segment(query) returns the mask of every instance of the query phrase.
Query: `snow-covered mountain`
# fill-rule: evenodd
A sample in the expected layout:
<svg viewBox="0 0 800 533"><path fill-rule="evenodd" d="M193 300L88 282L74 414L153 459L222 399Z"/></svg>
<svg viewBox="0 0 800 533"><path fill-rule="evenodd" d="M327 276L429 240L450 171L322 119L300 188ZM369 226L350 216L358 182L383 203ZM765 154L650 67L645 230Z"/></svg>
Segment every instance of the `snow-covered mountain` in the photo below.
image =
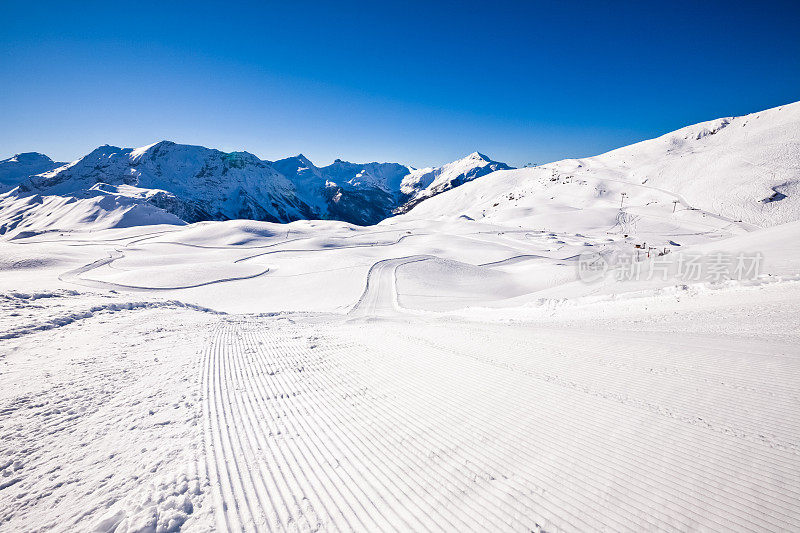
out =
<svg viewBox="0 0 800 533"><path fill-rule="evenodd" d="M638 208L658 202L665 203L670 214L697 208L729 219L759 226L772 226L800 219L800 102L744 116L723 118L686 127L654 139L641 142L594 157L564 160L533 168L497 172L425 202L411 210L407 217L433 219L462 216L499 221L536 222L536 218L548 213L575 216L579 209L585 216L587 207L608 208L610 216L619 217L620 207L624 207L624 216L631 219L642 215L632 213Z"/></svg>
<svg viewBox="0 0 800 533"><path fill-rule="evenodd" d="M131 186L139 189L133 198L139 198L174 215L187 222L241 218L278 222L311 217L311 209L295 196L294 185L265 162L246 152L227 153L198 146L182 145L166 141L136 149L103 146L69 165L30 178L20 185L19 194L36 193L44 195L81 196L100 183L114 187ZM125 195L131 189L117 188L114 194ZM149 193L141 194L141 189L147 189Z"/></svg>
<svg viewBox="0 0 800 533"><path fill-rule="evenodd" d="M316 210L318 218L341 220L363 225L374 224L393 214L403 213L425 199L497 170L511 169L508 165L494 161L476 152L460 160L438 167L419 169L395 163L371 163L359 164L338 160L326 167L317 167L302 154L274 162L273 166L295 184L299 196Z"/></svg>
<svg viewBox="0 0 800 533"><path fill-rule="evenodd" d="M299 196L313 208L316 218L340 220L362 225L374 224L390 215L392 210L397 207L402 200L399 189L403 177L409 174L413 169L396 163L374 163L359 164L346 162L338 159L332 164L324 167L318 167L301 154L274 162L273 167L286 177L294 184Z"/></svg>
<svg viewBox="0 0 800 533"><path fill-rule="evenodd" d="M626 225L644 215L636 211L641 206L663 204L672 212L698 209L743 225L770 226L800 219L800 102L736 118L724 118L701 123L594 157L564 160L531 169L514 170L477 152L441 167L418 169L396 163L352 163L340 160L320 168L302 154L270 163L246 152L228 152L164 141L137 149L103 146L69 165L57 164L41 154L23 154L0 162L0 187L20 186L0 195L0 227L3 233L84 226L94 228L157 223L189 223L206 220L250 219L277 223L303 219L333 219L360 225L373 225L397 213L410 218L432 219L463 216L521 224L548 213L563 216L597 216L597 224Z"/></svg>
<svg viewBox="0 0 800 533"><path fill-rule="evenodd" d="M199 146L181 145L167 140L137 149L102 146L80 159L67 165L54 163L42 155L42 168L30 164L7 179L9 188L19 183L17 188L0 198L0 224L21 231L36 219L34 226L54 229L59 221L80 221L94 228L107 224L166 223L237 219L284 222L302 219L333 219L360 225L375 224L400 209L486 173L492 168L509 168L476 154L442 167L420 170L396 163L351 163L337 159L332 165L317 167L302 154L274 162L266 161L246 152L227 153ZM7 160L9 170L18 163Z"/></svg>
<svg viewBox="0 0 800 533"><path fill-rule="evenodd" d="M30 176L42 173L64 165L65 163L55 162L47 156L43 154L35 152L28 152L19 154L7 159L0 161L0 193L5 192L15 187L22 181Z"/></svg>
<svg viewBox="0 0 800 533"><path fill-rule="evenodd" d="M504 163L494 161L479 152L475 152L464 158L440 167L414 170L404 177L401 183L400 190L405 197L404 203L397 209L395 213L405 213L424 200L470 181L498 170L508 170L512 168Z"/></svg>

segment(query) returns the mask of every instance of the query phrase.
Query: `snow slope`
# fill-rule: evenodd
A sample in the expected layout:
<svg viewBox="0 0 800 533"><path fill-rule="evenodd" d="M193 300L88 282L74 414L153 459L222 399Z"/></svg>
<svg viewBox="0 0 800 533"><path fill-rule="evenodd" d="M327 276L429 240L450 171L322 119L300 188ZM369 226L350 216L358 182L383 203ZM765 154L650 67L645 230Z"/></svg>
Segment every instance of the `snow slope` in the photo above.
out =
<svg viewBox="0 0 800 533"><path fill-rule="evenodd" d="M573 257L578 250L630 245L621 234L592 230L592 216L570 220L554 215L546 229L464 220L421 222L401 217L367 228L332 221L299 221L289 224L233 221L37 235L0 242L0 457L0 519L6 529L221 531L261 530L632 531L652 530L785 531L800 528L796 497L800 492L800 380L800 254L797 222L751 232L716 218L717 230L692 231L694 219L637 225L665 241L682 236L686 249L761 252L766 256L760 277L744 282L688 284L674 277L649 286L634 282L580 283Z"/></svg>
<svg viewBox="0 0 800 533"><path fill-rule="evenodd" d="M671 209L673 200L678 202L678 209L698 208L730 219L761 226L775 225L800 219L800 102L741 117L720 119L690 126L651 140L645 141L594 157L561 161L530 169L496 173L427 202L414 209L410 216L417 218L434 218L463 215L492 220L507 220L518 217L528 217L547 210L570 209L587 205L620 205L622 192L628 196L623 205L638 206L647 201L660 202Z"/></svg>
<svg viewBox="0 0 800 533"><path fill-rule="evenodd" d="M165 192L124 185L116 186L98 184L87 190L79 191L70 196L50 195L0 195L0 237L12 238L45 232L66 232L76 230L84 231L111 228L119 228L163 224L185 225L183 221L176 216L151 204L147 200Z"/></svg>

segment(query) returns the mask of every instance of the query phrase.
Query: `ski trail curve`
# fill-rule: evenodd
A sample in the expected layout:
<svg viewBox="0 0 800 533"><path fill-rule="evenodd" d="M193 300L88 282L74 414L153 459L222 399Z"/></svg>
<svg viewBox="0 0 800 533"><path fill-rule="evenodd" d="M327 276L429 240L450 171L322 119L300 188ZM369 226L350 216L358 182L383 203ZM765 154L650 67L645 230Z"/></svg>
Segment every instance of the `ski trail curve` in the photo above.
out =
<svg viewBox="0 0 800 533"><path fill-rule="evenodd" d="M237 259L233 263L238 263L246 261L266 255L291 252L319 252L358 248L383 247L394 246L409 237L426 235L424 234L405 234L393 241L387 242L374 242L351 245L336 246L332 246L328 248L313 248L287 249L264 252Z"/></svg>
<svg viewBox="0 0 800 533"><path fill-rule="evenodd" d="M349 315L361 317L366 316L381 316L397 314L400 310L397 300L396 280L395 272L398 267L404 264L435 258L429 255L412 255L403 257L387 259L376 262L369 269L364 291L349 313Z"/></svg>
<svg viewBox="0 0 800 533"><path fill-rule="evenodd" d="M92 270L108 265L117 260L126 256L120 249L116 249L108 253L108 257L100 259L88 264L63 273L58 276L59 280L65 282L88 287L115 290L138 291L146 291L144 292L175 290L195 288L214 284L251 279L265 275L270 271L269 267L260 272L246 276L232 277L211 280L194 284L159 287L143 286L123 284L83 278L81 275Z"/></svg>

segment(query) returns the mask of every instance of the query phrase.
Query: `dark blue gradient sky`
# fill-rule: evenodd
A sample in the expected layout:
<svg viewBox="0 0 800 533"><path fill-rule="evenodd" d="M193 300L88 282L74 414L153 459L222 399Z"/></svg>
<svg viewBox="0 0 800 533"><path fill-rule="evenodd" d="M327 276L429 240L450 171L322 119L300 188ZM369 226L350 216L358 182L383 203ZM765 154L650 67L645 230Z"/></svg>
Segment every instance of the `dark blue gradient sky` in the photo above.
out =
<svg viewBox="0 0 800 533"><path fill-rule="evenodd" d="M164 139L230 150L248 150L267 160L303 153L321 165L334 159L398 161L418 166L444 163L476 150L514 165L592 155L700 121L757 111L800 99L800 2L403 2L384 6L379 2L218 2L28 2L2 2L0 93L0 159L22 151L40 151L60 160L75 159L101 144L137 146Z"/></svg>

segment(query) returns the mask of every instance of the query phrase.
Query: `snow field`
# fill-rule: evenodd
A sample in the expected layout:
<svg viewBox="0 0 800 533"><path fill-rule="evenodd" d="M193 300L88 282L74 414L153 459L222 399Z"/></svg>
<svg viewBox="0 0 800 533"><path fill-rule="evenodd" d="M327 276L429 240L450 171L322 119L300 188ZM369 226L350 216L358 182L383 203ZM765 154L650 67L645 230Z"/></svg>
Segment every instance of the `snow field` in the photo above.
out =
<svg viewBox="0 0 800 533"><path fill-rule="evenodd" d="M589 531L800 531L800 213L797 209L797 103L756 114L701 124L596 157L493 173L426 200L404 214L366 228L327 220L279 224L239 220L189 224L138 215L151 204L128 204L107 185L82 198L0 195L0 531ZM679 271L682 254L714 255L759 254L761 270L746 279L685 279ZM614 268L588 283L579 268L583 257L644 257L637 278L623 279ZM452 183L451 177L422 170L407 185L422 191ZM206 150L160 143L172 162ZM357 175L366 184L397 183L398 174ZM667 265L665 276L653 276L657 260ZM146 147L131 156L142 159L157 147Z"/></svg>
<svg viewBox="0 0 800 533"><path fill-rule="evenodd" d="M94 299L88 295L55 294L23 300L32 315L46 299L46 311L71 317L43 328L17 329L17 335L0 341L0 404L0 530L105 531L178 531L191 518L201 524L212 509L200 510L208 484L198 467L202 451L200 376L196 342L203 342L200 332L213 314L174 307L168 311L154 303L148 307L94 305L95 311L76 316L69 303Z"/></svg>

